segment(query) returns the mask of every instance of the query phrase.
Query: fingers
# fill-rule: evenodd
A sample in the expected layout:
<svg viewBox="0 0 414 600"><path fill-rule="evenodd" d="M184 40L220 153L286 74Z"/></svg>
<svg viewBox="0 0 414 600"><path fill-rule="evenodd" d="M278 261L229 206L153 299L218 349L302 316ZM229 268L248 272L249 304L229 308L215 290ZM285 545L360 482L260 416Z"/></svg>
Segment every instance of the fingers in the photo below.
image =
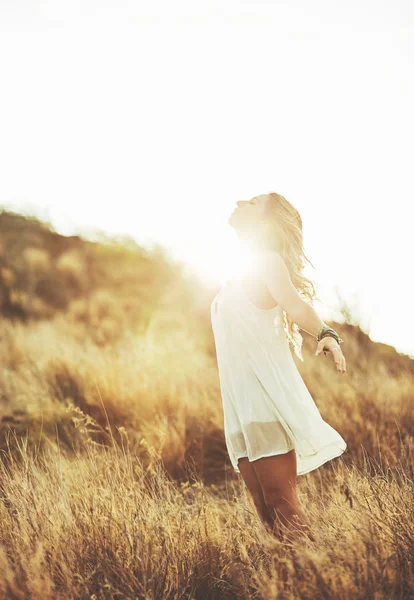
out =
<svg viewBox="0 0 414 600"><path fill-rule="evenodd" d="M338 371L344 373L346 372L346 363L345 358L340 349L341 348L333 348L332 350L337 368Z"/></svg>

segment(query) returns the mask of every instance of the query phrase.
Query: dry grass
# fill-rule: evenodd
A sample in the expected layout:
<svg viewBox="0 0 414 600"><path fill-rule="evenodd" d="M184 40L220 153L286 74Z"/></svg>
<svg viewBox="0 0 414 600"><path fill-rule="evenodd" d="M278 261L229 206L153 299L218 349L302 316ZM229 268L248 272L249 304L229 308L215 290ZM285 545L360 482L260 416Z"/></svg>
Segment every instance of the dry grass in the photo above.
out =
<svg viewBox="0 0 414 600"><path fill-rule="evenodd" d="M414 596L412 565L414 532L412 372L401 357L401 373L390 376L386 365L372 350L363 353L349 331L347 338L347 376L340 376L326 358L307 356L299 368L325 419L342 433L349 446L345 454L299 479L299 496L315 527L317 542L289 547L265 534L243 482L232 470L225 450L218 376L215 360L188 334L149 327L145 333L125 336L120 343L103 348L87 337L78 340L63 317L26 325L1 321L2 459L0 463L0 597L9 599L124 598L156 599L315 598L355 599L410 598Z"/></svg>
<svg viewBox="0 0 414 600"><path fill-rule="evenodd" d="M179 265L167 263L162 251L146 252L132 242L88 243L76 236L61 237L39 221L2 211L0 215L0 452L0 600L133 599L148 600L321 599L350 600L414 598L413 558L414 552L414 410L414 362L384 344L375 343L354 323L332 324L344 340L347 375L338 374L330 357L314 357L314 340L304 334L304 363L295 361L322 415L348 442L346 453L298 479L300 500L314 525L316 541L289 546L266 534L242 479L231 468L225 445L219 380L209 317L210 300L197 282L185 281Z"/></svg>

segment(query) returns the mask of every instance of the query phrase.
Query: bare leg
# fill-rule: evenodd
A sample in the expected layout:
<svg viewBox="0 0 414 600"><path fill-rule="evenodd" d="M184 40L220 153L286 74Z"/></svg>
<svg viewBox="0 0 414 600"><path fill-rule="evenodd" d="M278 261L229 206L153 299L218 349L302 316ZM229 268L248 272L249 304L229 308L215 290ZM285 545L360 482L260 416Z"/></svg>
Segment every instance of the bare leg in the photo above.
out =
<svg viewBox="0 0 414 600"><path fill-rule="evenodd" d="M274 520L266 505L261 487L256 475L253 465L246 456L238 460L238 466L243 479L250 494L259 517L266 530L270 533L272 530Z"/></svg>
<svg viewBox="0 0 414 600"><path fill-rule="evenodd" d="M313 541L316 541L312 530L310 520L304 511L297 497L289 500L282 498L274 499L268 507L269 513L272 514L273 522L273 532L278 537L291 541L306 536Z"/></svg>
<svg viewBox="0 0 414 600"><path fill-rule="evenodd" d="M292 540L306 536L315 542L310 520L303 510L297 495L296 483L297 479L295 449L284 454L266 457L252 461L257 477L262 489L265 503L273 522L272 531L276 536Z"/></svg>

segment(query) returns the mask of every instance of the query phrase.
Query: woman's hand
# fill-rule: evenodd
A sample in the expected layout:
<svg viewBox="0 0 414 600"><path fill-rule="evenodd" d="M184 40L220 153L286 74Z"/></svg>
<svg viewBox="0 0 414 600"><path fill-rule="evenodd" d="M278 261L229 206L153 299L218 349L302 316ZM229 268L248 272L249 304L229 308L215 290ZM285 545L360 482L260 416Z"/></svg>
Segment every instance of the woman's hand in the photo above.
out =
<svg viewBox="0 0 414 600"><path fill-rule="evenodd" d="M345 358L338 343L334 338L330 336L326 336L319 341L317 347L315 354L316 355L323 351L326 356L326 351L331 352L334 358L338 371L345 373L346 371L346 363Z"/></svg>

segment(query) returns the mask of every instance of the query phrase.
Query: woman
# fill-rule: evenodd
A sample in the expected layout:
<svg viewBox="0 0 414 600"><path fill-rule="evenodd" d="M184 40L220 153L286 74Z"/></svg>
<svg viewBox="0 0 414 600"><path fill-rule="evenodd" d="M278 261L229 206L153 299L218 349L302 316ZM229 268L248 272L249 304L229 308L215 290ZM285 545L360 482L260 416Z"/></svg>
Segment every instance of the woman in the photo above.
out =
<svg viewBox="0 0 414 600"><path fill-rule="evenodd" d="M251 495L261 521L273 534L290 538L296 533L304 533L314 541L310 520L304 512L297 495L297 476L315 469L344 452L348 446L339 433L324 421L297 368L290 350L290 344L301 361L302 329L317 339L316 354L331 352L338 372L346 373L346 363L340 345L343 340L321 320L311 304L316 295L314 284L302 274L305 259L310 264L303 251L302 220L297 209L281 195L274 192L253 197L250 201L239 201L228 222L250 249L252 261L246 274L226 283L211 303L211 319L215 342L223 407L226 445L234 470L241 474Z"/></svg>

